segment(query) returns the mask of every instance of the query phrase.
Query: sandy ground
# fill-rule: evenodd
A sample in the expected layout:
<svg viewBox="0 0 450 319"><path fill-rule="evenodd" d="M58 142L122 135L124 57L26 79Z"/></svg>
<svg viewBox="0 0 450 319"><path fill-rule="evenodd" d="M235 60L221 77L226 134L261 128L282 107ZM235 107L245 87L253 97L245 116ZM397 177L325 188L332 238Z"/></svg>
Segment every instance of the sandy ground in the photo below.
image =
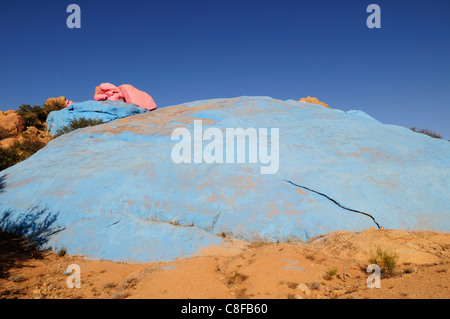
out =
<svg viewBox="0 0 450 319"><path fill-rule="evenodd" d="M53 253L37 251L24 245L24 241L4 234L0 236L0 298L100 298L104 299L143 298L199 299L233 298L282 299L337 298L353 299L368 298L450 298L450 234L433 232L368 229L360 233L341 231L311 239L307 242L275 243L256 242L250 243L230 240L226 246L210 248L191 258L169 262L151 263L125 263L106 261L94 261L78 256L59 256ZM398 255L398 260L393 272L384 271L381 276L381 288L368 288L366 282L369 275L366 271L371 256L378 248ZM68 275L64 273L69 264L79 264L81 271L81 288L68 289L67 284ZM338 268L335 275L331 267Z"/></svg>

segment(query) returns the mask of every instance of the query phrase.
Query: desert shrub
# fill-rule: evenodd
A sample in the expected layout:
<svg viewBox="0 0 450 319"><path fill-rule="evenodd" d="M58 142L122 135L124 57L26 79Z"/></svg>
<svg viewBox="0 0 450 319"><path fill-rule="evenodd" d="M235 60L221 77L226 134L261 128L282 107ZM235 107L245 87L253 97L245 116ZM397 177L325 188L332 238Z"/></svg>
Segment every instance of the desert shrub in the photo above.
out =
<svg viewBox="0 0 450 319"><path fill-rule="evenodd" d="M338 270L338 268L333 266L334 267L330 267L327 272L328 275L333 276L337 274Z"/></svg>
<svg viewBox="0 0 450 319"><path fill-rule="evenodd" d="M55 100L53 103L46 103L43 107L36 105L32 107L28 104L24 104L20 106L17 112L25 121L26 127L33 126L39 129L43 129L44 127L43 123L45 123L47 119L49 113L53 111L57 111L62 109L66 106L64 102Z"/></svg>
<svg viewBox="0 0 450 319"><path fill-rule="evenodd" d="M47 119L47 115L44 110L40 105L36 105L32 107L28 104L22 104L17 112L25 121L25 125L26 127L33 126L40 130L44 128L43 122L44 123Z"/></svg>
<svg viewBox="0 0 450 319"><path fill-rule="evenodd" d="M116 287L118 285L114 282L107 282L104 287L108 289L111 289Z"/></svg>
<svg viewBox="0 0 450 319"><path fill-rule="evenodd" d="M66 134L77 129L93 126L94 126L105 123L101 120L97 119L95 119L78 118L73 120L72 120L70 124L58 130L55 136L56 137Z"/></svg>
<svg viewBox="0 0 450 319"><path fill-rule="evenodd" d="M15 135L9 132L3 128L0 128L0 140L1 140L12 137Z"/></svg>
<svg viewBox="0 0 450 319"><path fill-rule="evenodd" d="M369 263L373 264L377 264L381 269L382 271L386 271L392 274L397 264L398 259L399 257L397 253L393 252L389 252L381 249L381 247L377 247L376 251L372 254L369 260Z"/></svg>
<svg viewBox="0 0 450 319"><path fill-rule="evenodd" d="M15 148L17 148L21 155L23 161L29 157L35 153L46 145L47 144L35 138L29 138L20 143L16 144Z"/></svg>
<svg viewBox="0 0 450 319"><path fill-rule="evenodd" d="M239 273L238 271L235 271L227 277L226 280L227 285L230 285L239 283L244 281L248 279L248 276L244 274Z"/></svg>
<svg viewBox="0 0 450 319"><path fill-rule="evenodd" d="M324 279L327 280L331 280L338 272L338 268L333 266L333 267L328 268L328 269L324 275L323 276Z"/></svg>
<svg viewBox="0 0 450 319"><path fill-rule="evenodd" d="M320 290L321 288L321 283L316 281L312 282L311 282L306 285L312 290Z"/></svg>
<svg viewBox="0 0 450 319"><path fill-rule="evenodd" d="M247 293L247 289L245 288L241 288L243 289L237 289L235 292L235 298L238 299L249 299L250 297Z"/></svg>
<svg viewBox="0 0 450 319"><path fill-rule="evenodd" d="M0 171L1 171L11 166L12 166L21 161L21 156L16 148L6 149L0 148Z"/></svg>
<svg viewBox="0 0 450 319"><path fill-rule="evenodd" d="M286 283L288 287L288 288L292 289L296 289L299 285L298 283L294 282L288 282Z"/></svg>
<svg viewBox="0 0 450 319"><path fill-rule="evenodd" d="M439 134L431 130L425 129L417 129L416 127L412 127L411 130L415 132L427 135L434 138L442 139L442 136Z"/></svg>
<svg viewBox="0 0 450 319"><path fill-rule="evenodd" d="M43 129L45 127L41 124L46 121L47 115L43 108L41 106L37 105L36 105L32 107L31 106L27 104L22 104L24 105L19 106L19 110L16 112L24 119L26 127L33 126L34 126L39 129Z"/></svg>
<svg viewBox="0 0 450 319"><path fill-rule="evenodd" d="M20 143L18 142L11 148L6 149L0 148L0 171L1 171L22 161L26 159L31 156L47 144L35 138L29 138Z"/></svg>
<svg viewBox="0 0 450 319"><path fill-rule="evenodd" d="M57 252L57 254L60 258L61 257L65 256L67 252L66 248L62 247L64 248L60 248Z"/></svg>

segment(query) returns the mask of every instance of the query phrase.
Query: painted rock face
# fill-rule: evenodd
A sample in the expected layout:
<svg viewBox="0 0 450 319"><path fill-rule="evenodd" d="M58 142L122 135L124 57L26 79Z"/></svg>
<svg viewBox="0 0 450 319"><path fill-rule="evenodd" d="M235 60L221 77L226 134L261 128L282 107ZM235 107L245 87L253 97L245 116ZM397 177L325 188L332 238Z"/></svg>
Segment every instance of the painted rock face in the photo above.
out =
<svg viewBox="0 0 450 319"><path fill-rule="evenodd" d="M87 255L91 258L142 262L174 259L198 253L204 248L222 243L224 235L247 240L302 240L336 230L360 231L378 225L385 228L450 230L449 210L450 148L448 141L434 139L398 126L384 125L360 111L345 112L303 102L277 100L266 97L239 97L241 98L197 101L124 118L101 125L72 132L53 140L43 149L28 159L0 173L0 225L30 234L44 246L56 248L65 247L68 253ZM228 151L227 129L242 129L240 136L246 135L246 144L235 143L234 154ZM272 170L263 174L262 168L272 166Z"/></svg>
<svg viewBox="0 0 450 319"><path fill-rule="evenodd" d="M52 135L56 135L60 129L71 124L72 120L80 118L99 120L101 120L105 123L122 118L146 112L146 110L134 104L118 101L111 101L88 101L73 103L69 104L67 108L57 111L50 112L47 119L48 130Z"/></svg>

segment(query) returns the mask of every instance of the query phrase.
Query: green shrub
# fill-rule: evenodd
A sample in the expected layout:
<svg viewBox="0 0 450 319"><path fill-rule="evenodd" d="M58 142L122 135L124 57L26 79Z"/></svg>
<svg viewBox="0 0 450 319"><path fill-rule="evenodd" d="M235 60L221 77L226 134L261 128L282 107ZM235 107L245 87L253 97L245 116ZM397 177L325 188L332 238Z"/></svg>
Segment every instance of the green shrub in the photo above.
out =
<svg viewBox="0 0 450 319"><path fill-rule="evenodd" d="M0 128L0 140L1 140L12 137L15 135L13 134L12 134L5 129L4 128Z"/></svg>
<svg viewBox="0 0 450 319"><path fill-rule="evenodd" d="M0 171L1 171L22 161L26 159L35 153L46 145L45 143L33 138L33 139L29 138L31 139L27 139L20 143L18 142L11 148L6 149L0 148Z"/></svg>
<svg viewBox="0 0 450 319"><path fill-rule="evenodd" d="M382 271L386 271L392 274L397 264L398 258L399 258L398 254L394 252L390 252L382 250L378 245L376 252L372 254L371 258L369 259L369 263L373 264L377 264L381 269Z"/></svg>
<svg viewBox="0 0 450 319"><path fill-rule="evenodd" d="M26 127L33 126L34 126L39 129L43 129L45 127L41 124L46 121L47 115L46 113L42 107L38 105L31 107L31 106L27 104L22 104L24 105L19 106L19 110L17 112L25 121L25 123Z"/></svg>
<svg viewBox="0 0 450 319"><path fill-rule="evenodd" d="M65 256L67 252L66 248L62 247L64 248L60 248L57 252L57 254L60 258L61 257Z"/></svg>
<svg viewBox="0 0 450 319"><path fill-rule="evenodd" d="M58 130L57 131L56 135L53 137L57 137L68 133L77 129L93 126L94 126L105 123L102 120L94 119L78 118L73 120L72 120L70 124Z"/></svg>
<svg viewBox="0 0 450 319"><path fill-rule="evenodd" d="M337 276L338 270L338 268L334 266L332 268L331 266L323 276L323 279L328 280L332 280L332 279L336 274Z"/></svg>
<svg viewBox="0 0 450 319"><path fill-rule="evenodd" d="M21 157L17 149L16 148L6 149L0 148L0 171L1 171L11 166L12 166L21 161Z"/></svg>
<svg viewBox="0 0 450 319"><path fill-rule="evenodd" d="M338 272L338 268L333 266L334 267L330 267L327 272L327 273L329 276L333 276L337 274Z"/></svg>
<svg viewBox="0 0 450 319"><path fill-rule="evenodd" d="M26 159L38 151L46 145L47 144L35 138L29 138L20 143L19 143L15 146L21 154L22 160Z"/></svg>

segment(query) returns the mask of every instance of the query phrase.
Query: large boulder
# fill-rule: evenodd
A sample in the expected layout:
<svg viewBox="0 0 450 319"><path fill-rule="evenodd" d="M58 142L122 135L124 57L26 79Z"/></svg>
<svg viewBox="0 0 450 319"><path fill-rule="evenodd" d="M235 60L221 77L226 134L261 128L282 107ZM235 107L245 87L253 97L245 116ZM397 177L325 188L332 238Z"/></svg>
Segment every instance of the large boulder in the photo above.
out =
<svg viewBox="0 0 450 319"><path fill-rule="evenodd" d="M127 84L124 84L119 86L119 88L126 102L135 104L147 110L153 110L157 108L157 107L152 97L148 94L147 93L137 89L131 85Z"/></svg>
<svg viewBox="0 0 450 319"><path fill-rule="evenodd" d="M117 101L111 101L88 101L77 103L71 103L68 107L58 111L51 112L47 118L47 128L51 135L56 135L60 129L69 125L75 119L80 118L100 120L106 123L117 119L146 112L146 110L133 104Z"/></svg>
<svg viewBox="0 0 450 319"><path fill-rule="evenodd" d="M110 83L103 83L95 88L94 100L99 101L109 100L114 101L122 101L133 104L137 105L147 110L153 110L157 107L153 99L150 95L143 91L139 90L131 85L127 84L123 84L118 87Z"/></svg>
<svg viewBox="0 0 450 319"><path fill-rule="evenodd" d="M12 110L4 112L0 111L0 130L3 130L8 134L12 136L17 136L21 134L25 128L25 123L24 119L15 111Z"/></svg>
<svg viewBox="0 0 450 319"><path fill-rule="evenodd" d="M64 107L65 107L66 102L66 98L63 96L61 96L57 98L48 98L44 104L44 109L50 111L62 109Z"/></svg>
<svg viewBox="0 0 450 319"><path fill-rule="evenodd" d="M45 247L66 248L69 254L79 254L94 258L140 262L166 260L195 255L207 247L220 244L228 237L250 240L303 240L337 230L360 231L372 227L450 231L450 196L448 190L450 175L450 145L448 141L435 139L399 126L382 124L361 111L341 111L303 102L277 100L266 97L242 97L233 99L205 100L159 109L152 112L124 118L105 124L72 132L53 140L44 148L28 159L0 173L0 226L30 235ZM195 136L202 136L194 132L195 120L203 120L203 132L210 127L225 133L226 128L279 128L279 169L273 174L261 174L262 162L250 163L174 163L171 153L179 142L170 138L175 128L185 128ZM276 131L269 130L272 152L276 144L272 138ZM212 142L204 140L204 150ZM196 143L193 151L202 149Z"/></svg>

